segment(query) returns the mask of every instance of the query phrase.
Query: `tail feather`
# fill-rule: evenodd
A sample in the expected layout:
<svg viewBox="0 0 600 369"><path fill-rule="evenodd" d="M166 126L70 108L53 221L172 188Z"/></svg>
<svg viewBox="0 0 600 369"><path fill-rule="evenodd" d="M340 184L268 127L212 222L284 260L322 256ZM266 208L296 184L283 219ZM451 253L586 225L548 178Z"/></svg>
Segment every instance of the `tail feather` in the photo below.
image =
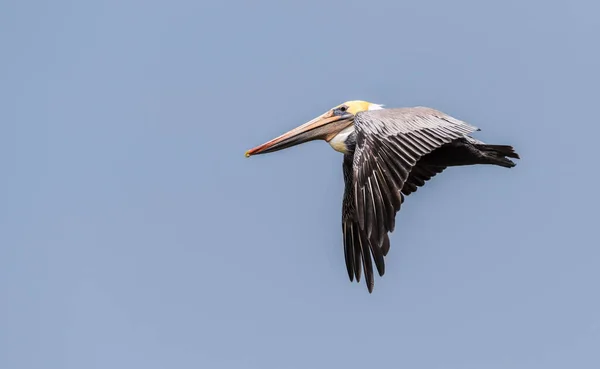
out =
<svg viewBox="0 0 600 369"><path fill-rule="evenodd" d="M479 147L484 151L490 151L498 153L510 158L520 159L520 157L518 153L516 153L513 147L509 145L492 145L484 144Z"/></svg>
<svg viewBox="0 0 600 369"><path fill-rule="evenodd" d="M483 144L481 145L477 145L479 150L481 150L484 155L490 162L490 163L509 168L516 166L516 164L508 158L520 159L519 153L516 153L513 147L509 145L493 145Z"/></svg>

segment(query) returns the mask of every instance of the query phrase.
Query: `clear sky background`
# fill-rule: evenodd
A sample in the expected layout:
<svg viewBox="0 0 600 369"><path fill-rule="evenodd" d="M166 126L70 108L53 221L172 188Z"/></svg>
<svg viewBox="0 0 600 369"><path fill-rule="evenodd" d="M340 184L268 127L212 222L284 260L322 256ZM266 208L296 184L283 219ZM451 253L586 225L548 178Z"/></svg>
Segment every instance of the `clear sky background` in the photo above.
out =
<svg viewBox="0 0 600 369"><path fill-rule="evenodd" d="M37 368L413 368L465 369L600 368L600 264L598 172L600 25L597 1L327 1L270 2L214 1L4 1L0 5L0 169L0 367L4 369ZM320 141L273 154L246 159L243 152L345 101L360 98L393 107L421 105L434 107L483 129L475 137L493 143L514 145L522 157L516 168L478 167L449 169L408 198L399 214L384 278L376 278L374 294L347 279L341 242L342 156Z"/></svg>

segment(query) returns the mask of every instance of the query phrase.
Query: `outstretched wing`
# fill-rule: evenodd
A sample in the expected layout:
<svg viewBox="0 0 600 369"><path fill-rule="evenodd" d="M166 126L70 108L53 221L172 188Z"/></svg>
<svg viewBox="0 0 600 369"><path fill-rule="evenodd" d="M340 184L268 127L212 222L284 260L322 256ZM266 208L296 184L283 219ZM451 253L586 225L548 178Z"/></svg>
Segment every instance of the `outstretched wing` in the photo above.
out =
<svg viewBox="0 0 600 369"><path fill-rule="evenodd" d="M395 217L403 201L403 192L407 194L416 190L419 183L442 171L443 167L433 169L418 167L408 183L410 187L403 191L404 186L420 158L447 143L478 130L474 127L434 109L422 107L389 109L361 112L356 115L354 124L356 133L356 146L353 159L352 179L356 221L360 229L370 241L374 249L383 247L387 243L388 232L393 232L395 225Z"/></svg>
<svg viewBox="0 0 600 369"><path fill-rule="evenodd" d="M342 208L342 224L344 251L346 267L350 281L355 280L360 283L361 274L364 272L365 279L369 292L372 292L374 284L372 259L372 255L380 277L385 273L384 257L389 250L389 240L386 233L382 247L373 247L373 245L359 225L356 216L356 209L354 197L353 162L353 154L344 154L343 169L345 187Z"/></svg>

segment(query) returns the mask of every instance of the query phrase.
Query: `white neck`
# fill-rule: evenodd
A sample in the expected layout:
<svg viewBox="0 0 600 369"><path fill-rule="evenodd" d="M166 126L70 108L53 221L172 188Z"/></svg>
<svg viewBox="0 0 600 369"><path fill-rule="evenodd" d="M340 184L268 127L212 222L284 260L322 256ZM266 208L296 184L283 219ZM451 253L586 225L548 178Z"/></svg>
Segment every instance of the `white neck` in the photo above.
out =
<svg viewBox="0 0 600 369"><path fill-rule="evenodd" d="M354 125L352 124L341 131L329 141L329 143L333 149L344 154L348 152L345 142L347 138L354 130Z"/></svg>

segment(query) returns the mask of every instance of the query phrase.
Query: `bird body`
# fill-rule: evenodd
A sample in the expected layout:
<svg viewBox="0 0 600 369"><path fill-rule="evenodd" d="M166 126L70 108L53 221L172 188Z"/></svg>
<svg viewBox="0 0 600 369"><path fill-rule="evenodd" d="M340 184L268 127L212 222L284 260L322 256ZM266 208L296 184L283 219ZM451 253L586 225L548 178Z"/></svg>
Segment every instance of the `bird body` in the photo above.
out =
<svg viewBox="0 0 600 369"><path fill-rule="evenodd" d="M382 105L361 101L349 101L336 107L307 123L247 152L246 156L276 151L316 139L326 140L336 151L343 153L343 172L345 186L342 207L342 228L345 262L350 280L360 282L362 272L370 293L374 289L373 264L381 277L385 272L384 258L390 250L389 233L394 231L396 214L400 209L405 197L416 191L433 177L451 166L489 164L509 168L516 166L509 158L520 158L512 147L507 145L489 145L470 137L478 128L434 109L423 107L384 109Z"/></svg>

